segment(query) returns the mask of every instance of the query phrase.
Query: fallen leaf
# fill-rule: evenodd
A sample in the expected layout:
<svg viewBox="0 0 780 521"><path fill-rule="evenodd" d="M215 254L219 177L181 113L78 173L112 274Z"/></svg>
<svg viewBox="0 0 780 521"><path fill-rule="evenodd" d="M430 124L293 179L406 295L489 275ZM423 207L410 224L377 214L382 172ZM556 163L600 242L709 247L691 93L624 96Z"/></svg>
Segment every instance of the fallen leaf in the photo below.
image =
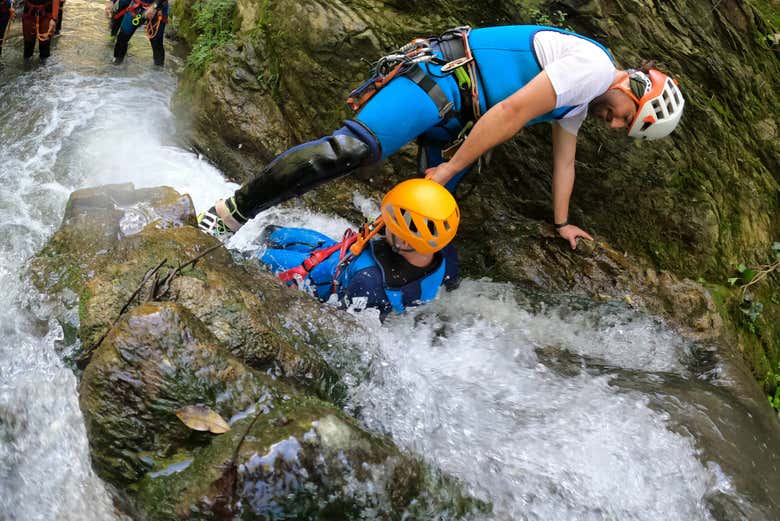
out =
<svg viewBox="0 0 780 521"><path fill-rule="evenodd" d="M191 429L199 431L209 431L216 434L228 432L231 429L224 419L217 413L205 405L189 405L178 410L175 414L185 425Z"/></svg>

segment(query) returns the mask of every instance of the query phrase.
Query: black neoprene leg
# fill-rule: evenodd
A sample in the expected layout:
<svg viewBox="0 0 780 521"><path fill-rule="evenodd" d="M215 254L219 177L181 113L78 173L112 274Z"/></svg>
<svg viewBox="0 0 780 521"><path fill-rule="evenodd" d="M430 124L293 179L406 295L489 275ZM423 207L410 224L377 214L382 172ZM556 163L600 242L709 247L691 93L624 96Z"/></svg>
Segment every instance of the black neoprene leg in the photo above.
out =
<svg viewBox="0 0 780 521"><path fill-rule="evenodd" d="M299 196L319 185L350 173L360 166L370 155L369 145L359 139L345 134L333 135L292 148L275 159L261 172L235 192L234 198L239 215L249 220L261 211L294 197Z"/></svg>
<svg viewBox="0 0 780 521"><path fill-rule="evenodd" d="M24 46L23 55L24 59L30 59L32 56L34 51L35 45L37 38L32 38L34 39L24 41Z"/></svg>
<svg viewBox="0 0 780 521"><path fill-rule="evenodd" d="M136 29L135 25L130 32L125 32L124 28L120 29L118 33L114 49L114 61L117 65L122 62L127 54L129 41Z"/></svg>
<svg viewBox="0 0 780 521"><path fill-rule="evenodd" d="M122 22L121 18L119 19L112 18L110 22L110 34L112 37L117 35L121 26L121 22Z"/></svg>
<svg viewBox="0 0 780 521"><path fill-rule="evenodd" d="M153 54L154 64L158 66L163 66L165 58L165 53L162 34L159 34L156 38L150 39L150 43L152 48Z"/></svg>
<svg viewBox="0 0 780 521"><path fill-rule="evenodd" d="M64 10L64 2L63 2L60 7L56 26L55 34L60 34L62 27L63 18Z"/></svg>
<svg viewBox="0 0 780 521"><path fill-rule="evenodd" d="M39 55L41 60L45 60L50 56L51 48L51 42L52 44L51 38L43 42L39 42Z"/></svg>

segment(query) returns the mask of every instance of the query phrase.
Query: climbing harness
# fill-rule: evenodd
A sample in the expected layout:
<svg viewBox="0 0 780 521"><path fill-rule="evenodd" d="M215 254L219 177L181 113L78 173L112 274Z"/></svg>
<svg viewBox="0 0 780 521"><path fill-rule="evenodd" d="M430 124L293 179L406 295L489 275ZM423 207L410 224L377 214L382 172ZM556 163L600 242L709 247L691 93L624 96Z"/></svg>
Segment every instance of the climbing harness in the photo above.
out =
<svg viewBox="0 0 780 521"><path fill-rule="evenodd" d="M462 26L445 31L439 39L444 59L448 61L441 68L442 73L453 72L460 89L469 95L462 97L464 108L469 105L473 114L472 122L476 122L481 115L479 99L479 81L477 73L476 62L472 53L468 38L471 30L470 26Z"/></svg>
<svg viewBox="0 0 780 521"><path fill-rule="evenodd" d="M453 74L461 90L468 90L468 96L464 96L464 106L470 106L475 120L480 116L478 83L475 62L468 43L469 26L465 26L447 30L441 37L417 38L392 53L381 58L372 66L370 78L350 93L346 101L350 109L357 112L378 92L396 77L405 76L419 86L433 101L439 111L439 118L446 118L451 115L454 106L436 82L417 64L431 63L442 65L441 72ZM441 50L444 59L437 57L436 50Z"/></svg>
<svg viewBox="0 0 780 521"><path fill-rule="evenodd" d="M298 284L305 279L314 268L335 253L339 251L339 259L333 274L331 282L331 293L337 293L339 284L338 280L344 268L362 252L366 245L385 225L381 216L371 222L363 224L358 232L348 229L344 233L341 241L328 247L315 250L299 265L279 273L277 278L286 283L293 282Z"/></svg>
<svg viewBox="0 0 780 521"><path fill-rule="evenodd" d="M354 111L358 111L366 102L393 79L410 71L416 64L430 61L436 57L428 39L418 38L403 46L394 52L381 58L372 66L370 78L351 92L346 101L347 105Z"/></svg>
<svg viewBox="0 0 780 521"><path fill-rule="evenodd" d="M143 14L145 9L154 4L154 2L143 2L140 0L136 0L123 9L117 11L113 16L114 20L120 20L128 13L134 13L132 20L132 25L136 27L144 23ZM159 33L160 28L163 23L167 23L167 17L163 14L162 9L155 9L156 11L154 18L145 23L147 36L150 40L156 38Z"/></svg>

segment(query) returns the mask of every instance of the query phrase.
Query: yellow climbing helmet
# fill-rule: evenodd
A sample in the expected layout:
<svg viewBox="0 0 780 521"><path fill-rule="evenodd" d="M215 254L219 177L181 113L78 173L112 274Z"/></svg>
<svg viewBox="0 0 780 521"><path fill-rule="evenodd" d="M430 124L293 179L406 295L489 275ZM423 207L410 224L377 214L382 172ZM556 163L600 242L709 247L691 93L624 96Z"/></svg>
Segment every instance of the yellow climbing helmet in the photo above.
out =
<svg viewBox="0 0 780 521"><path fill-rule="evenodd" d="M452 194L441 185L432 180L417 178L402 182L387 193L381 202L381 212L385 226L394 234L407 242L418 253L431 254L444 248L455 236L459 222L459 208Z"/></svg>

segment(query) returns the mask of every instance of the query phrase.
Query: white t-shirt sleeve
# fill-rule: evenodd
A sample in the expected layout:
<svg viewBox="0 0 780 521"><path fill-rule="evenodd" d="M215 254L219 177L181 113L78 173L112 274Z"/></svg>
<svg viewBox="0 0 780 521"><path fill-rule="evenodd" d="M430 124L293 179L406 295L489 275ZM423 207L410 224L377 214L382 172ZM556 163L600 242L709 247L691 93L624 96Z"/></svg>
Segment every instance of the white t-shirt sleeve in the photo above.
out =
<svg viewBox="0 0 780 521"><path fill-rule="evenodd" d="M587 116L586 106L581 106L574 109L563 118L556 121L564 130L573 135L577 135L579 129Z"/></svg>
<svg viewBox="0 0 780 521"><path fill-rule="evenodd" d="M596 54L586 55L578 53L552 62L543 67L550 79L556 94L556 108L567 106L587 105L593 99L606 91L613 82L616 71L612 63L604 52L599 50L600 56Z"/></svg>
<svg viewBox="0 0 780 521"><path fill-rule="evenodd" d="M535 36L534 47L540 63L550 79L556 95L556 108L567 106L575 107L558 121L565 130L575 135L587 115L587 106L593 99L606 91L614 80L616 70L610 58L601 48L587 40L576 36L549 31L541 31Z"/></svg>

